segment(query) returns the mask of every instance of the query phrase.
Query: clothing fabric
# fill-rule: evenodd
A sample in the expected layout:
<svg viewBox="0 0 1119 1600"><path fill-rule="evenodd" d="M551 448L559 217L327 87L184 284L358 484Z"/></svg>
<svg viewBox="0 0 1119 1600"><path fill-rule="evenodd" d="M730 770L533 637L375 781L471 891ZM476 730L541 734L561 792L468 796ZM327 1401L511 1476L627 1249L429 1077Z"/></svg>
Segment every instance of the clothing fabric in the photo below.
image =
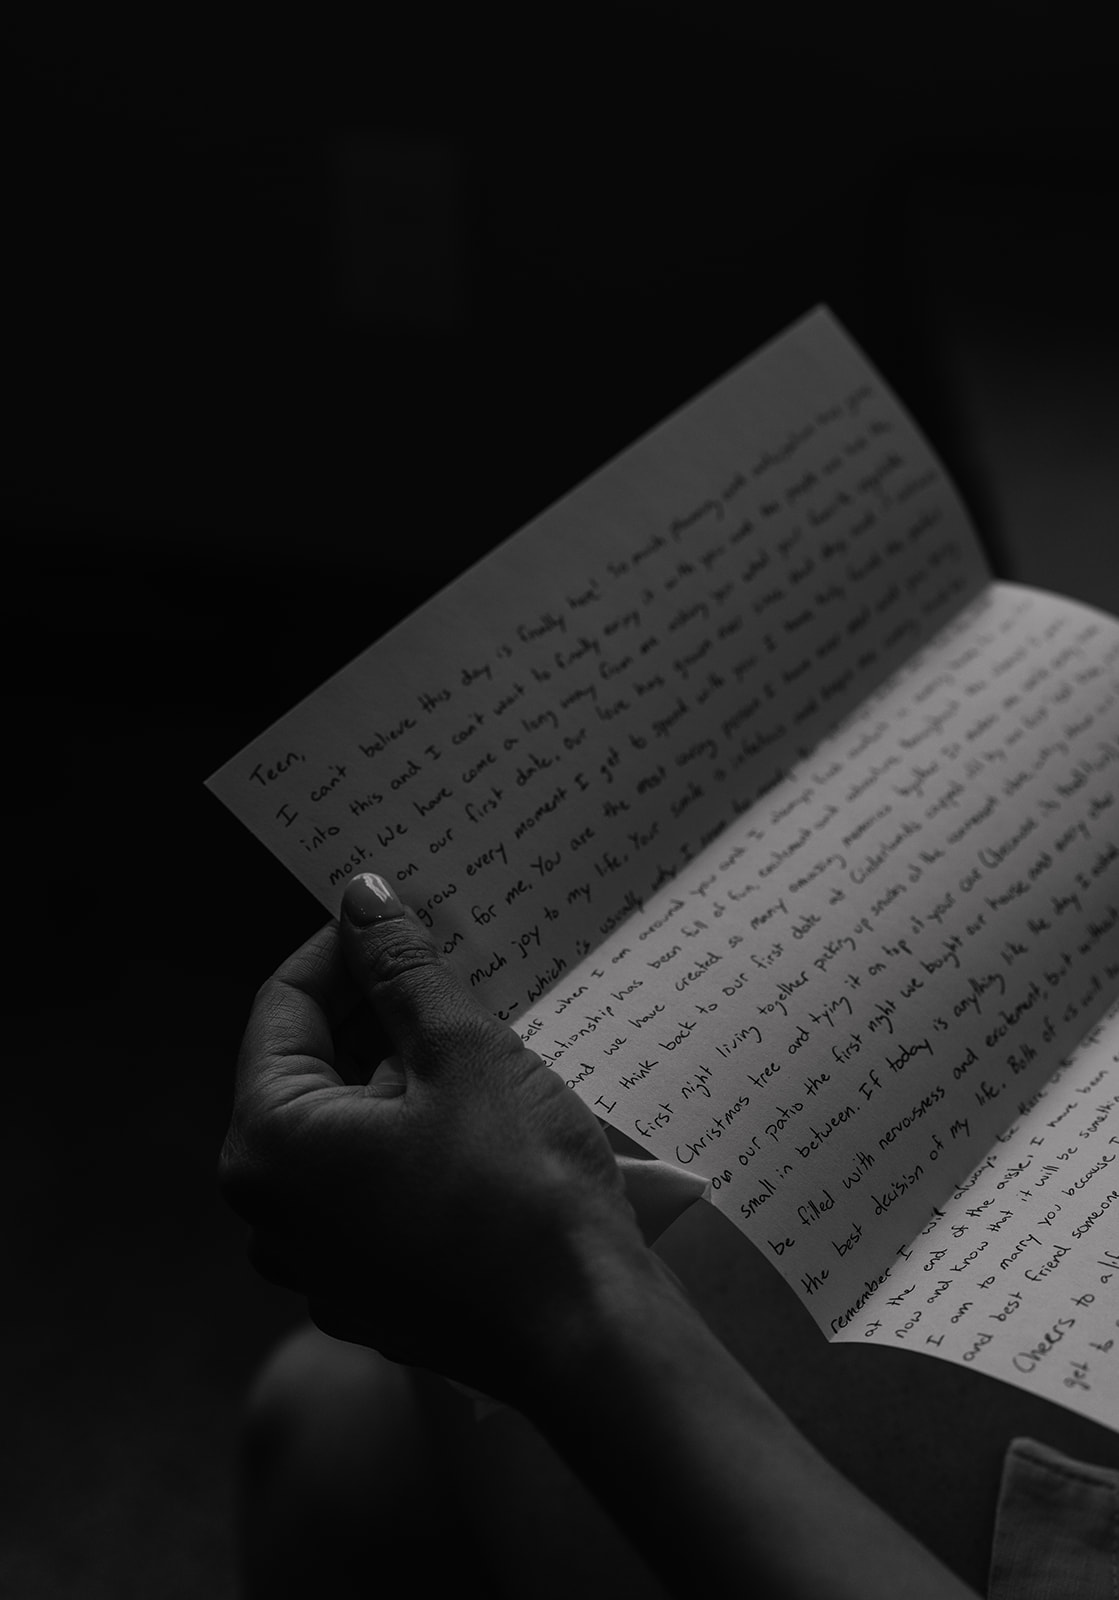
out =
<svg viewBox="0 0 1119 1600"><path fill-rule="evenodd" d="M1025 1437L1013 1439L1004 1458L989 1577L988 1600L1119 1600L1119 1471L1081 1462Z"/></svg>

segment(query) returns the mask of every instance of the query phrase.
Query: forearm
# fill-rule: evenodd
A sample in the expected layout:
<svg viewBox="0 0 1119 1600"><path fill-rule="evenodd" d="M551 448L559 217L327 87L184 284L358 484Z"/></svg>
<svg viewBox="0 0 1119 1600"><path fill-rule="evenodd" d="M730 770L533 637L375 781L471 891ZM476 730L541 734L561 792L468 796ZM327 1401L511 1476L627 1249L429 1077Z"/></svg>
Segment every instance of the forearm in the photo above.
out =
<svg viewBox="0 0 1119 1600"><path fill-rule="evenodd" d="M684 1595L703 1585L721 1585L728 1593L787 1600L897 1600L963 1600L974 1593L905 1531L829 1466L718 1341L651 1255L601 1275L595 1293L541 1365L541 1380L524 1408L671 1588Z"/></svg>

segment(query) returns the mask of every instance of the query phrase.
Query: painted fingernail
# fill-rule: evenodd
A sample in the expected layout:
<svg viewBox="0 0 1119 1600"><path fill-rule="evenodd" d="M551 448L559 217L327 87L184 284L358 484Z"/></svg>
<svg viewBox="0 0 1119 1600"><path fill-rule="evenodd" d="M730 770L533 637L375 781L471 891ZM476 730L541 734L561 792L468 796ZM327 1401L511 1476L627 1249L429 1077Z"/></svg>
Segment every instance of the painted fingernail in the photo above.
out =
<svg viewBox="0 0 1119 1600"><path fill-rule="evenodd" d="M365 926L378 921L404 916L405 908L388 883L377 874L366 872L353 875L348 882L343 896L342 909L348 920L358 926Z"/></svg>

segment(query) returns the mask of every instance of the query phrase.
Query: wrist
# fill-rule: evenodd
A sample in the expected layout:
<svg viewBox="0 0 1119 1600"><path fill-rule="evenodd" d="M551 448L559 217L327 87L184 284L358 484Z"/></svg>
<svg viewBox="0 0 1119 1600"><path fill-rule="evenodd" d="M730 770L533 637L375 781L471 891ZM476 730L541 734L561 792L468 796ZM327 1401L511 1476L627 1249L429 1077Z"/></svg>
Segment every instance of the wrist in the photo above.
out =
<svg viewBox="0 0 1119 1600"><path fill-rule="evenodd" d="M533 1356L527 1370L524 1392L515 1403L546 1432L551 1419L562 1416L569 1419L588 1405L596 1405L613 1387L620 1368L649 1360L656 1366L659 1337L666 1329L682 1330L710 1339L712 1335L665 1264L640 1239L605 1240L597 1238L579 1254L579 1288L547 1322L547 1329L534 1343Z"/></svg>

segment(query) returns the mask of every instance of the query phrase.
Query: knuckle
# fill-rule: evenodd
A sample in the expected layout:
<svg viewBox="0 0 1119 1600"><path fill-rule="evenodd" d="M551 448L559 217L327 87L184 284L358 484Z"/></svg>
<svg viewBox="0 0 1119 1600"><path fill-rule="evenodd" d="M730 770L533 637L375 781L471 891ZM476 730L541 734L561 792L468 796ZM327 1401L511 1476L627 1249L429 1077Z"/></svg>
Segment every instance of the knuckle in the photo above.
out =
<svg viewBox="0 0 1119 1600"><path fill-rule="evenodd" d="M228 1140L220 1155L218 1165L218 1188L223 1199L237 1214L247 1219L258 1209L259 1186L256 1181L252 1166L246 1159L243 1153L229 1150Z"/></svg>
<svg viewBox="0 0 1119 1600"><path fill-rule="evenodd" d="M247 1150L238 1124L233 1122L227 1132L220 1151L218 1161L218 1182L222 1193L227 1196L238 1187L246 1164Z"/></svg>
<svg viewBox="0 0 1119 1600"><path fill-rule="evenodd" d="M249 1222L265 1214L274 1198L274 1184L270 1177L270 1164L259 1137L249 1133L241 1117L235 1116L226 1135L219 1157L217 1174L219 1191L228 1205Z"/></svg>

